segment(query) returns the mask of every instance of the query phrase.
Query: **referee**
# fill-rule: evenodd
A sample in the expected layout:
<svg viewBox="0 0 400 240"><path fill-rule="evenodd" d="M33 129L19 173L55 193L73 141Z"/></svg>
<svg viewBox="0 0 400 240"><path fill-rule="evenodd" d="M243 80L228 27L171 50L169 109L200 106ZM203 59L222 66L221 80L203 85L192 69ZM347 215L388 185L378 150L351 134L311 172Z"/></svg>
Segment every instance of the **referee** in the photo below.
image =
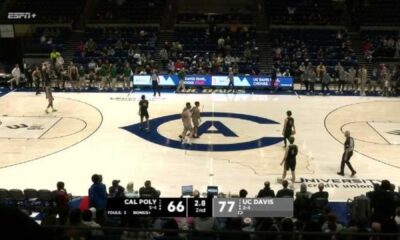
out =
<svg viewBox="0 0 400 240"><path fill-rule="evenodd" d="M350 138L350 133L349 131L345 131L344 136L345 134L346 140L344 144L344 152L342 156L341 164L340 168L340 172L336 173L339 175L344 176L344 171L345 163L351 171L351 177L353 177L356 173L356 172L353 168L350 162L350 160L353 154L354 146L354 140L351 136Z"/></svg>

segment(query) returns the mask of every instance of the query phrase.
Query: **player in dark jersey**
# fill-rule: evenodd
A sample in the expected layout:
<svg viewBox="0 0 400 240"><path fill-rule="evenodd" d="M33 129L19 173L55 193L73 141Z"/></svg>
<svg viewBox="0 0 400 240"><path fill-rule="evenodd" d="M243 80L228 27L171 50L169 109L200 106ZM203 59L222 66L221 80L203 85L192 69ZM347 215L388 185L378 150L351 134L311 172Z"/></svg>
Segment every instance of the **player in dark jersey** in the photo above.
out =
<svg viewBox="0 0 400 240"><path fill-rule="evenodd" d="M284 167L282 179L283 181L286 177L286 173L290 168L292 176L292 181L294 184L295 180L295 175L296 161L296 157L298 152L298 148L297 145L294 144L295 138L292 136L288 138L290 145L287 147L285 155L281 163L281 167L284 163Z"/></svg>
<svg viewBox="0 0 400 240"><path fill-rule="evenodd" d="M141 97L141 101L139 103L139 113L141 122L141 126L140 129L143 130L145 129L143 119L146 118L147 127L146 129L148 133L150 131L149 126L149 117L148 110L149 102L145 99L145 95L142 95Z"/></svg>
<svg viewBox="0 0 400 240"><path fill-rule="evenodd" d="M343 153L340 167L340 171L336 174L343 176L344 176L344 168L346 164L351 171L351 177L353 177L356 173L350 162L350 160L353 154L354 148L354 139L350 136L350 132L346 130L344 134L346 138L344 145L344 153Z"/></svg>
<svg viewBox="0 0 400 240"><path fill-rule="evenodd" d="M287 111L287 118L285 119L284 126L282 134L284 138L284 144L285 148L287 146L287 142L286 140L290 138L290 137L296 133L295 128L294 119L290 116L292 116L292 112L291 111Z"/></svg>
<svg viewBox="0 0 400 240"><path fill-rule="evenodd" d="M53 104L54 98L52 94L52 90L50 84L47 84L45 87L46 99L48 100L48 104L45 111L47 115L49 112L49 108L52 108L52 112L56 112L58 110L54 109Z"/></svg>

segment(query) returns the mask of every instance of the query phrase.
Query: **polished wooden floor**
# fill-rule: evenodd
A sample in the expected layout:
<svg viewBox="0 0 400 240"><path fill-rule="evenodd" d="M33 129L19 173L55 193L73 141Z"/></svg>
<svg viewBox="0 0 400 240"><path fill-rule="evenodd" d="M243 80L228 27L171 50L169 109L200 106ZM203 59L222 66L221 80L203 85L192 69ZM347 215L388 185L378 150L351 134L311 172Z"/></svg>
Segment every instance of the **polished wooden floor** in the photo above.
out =
<svg viewBox="0 0 400 240"><path fill-rule="evenodd" d="M43 94L36 97L33 93L13 92L0 98L0 188L54 188L57 181L64 181L69 192L78 195L85 195L91 183L90 177L94 173L102 174L106 184L110 186L112 179L119 179L123 185L132 180L138 189L146 179L152 180L154 186L162 191L162 196L180 196L181 185L192 185L203 193L209 185L218 185L221 192L236 194L242 188L248 189L249 196L254 196L268 179L275 190L280 188L277 180L282 174L281 162L285 150L280 139L286 110L292 110L296 125L296 142L299 147L296 172L298 183L294 183L292 187L298 190L301 181L307 183L311 191L315 191L318 183L323 181L333 200L343 200L370 190L373 183L387 178L396 184L400 184L400 100L395 98L363 97L253 95L247 94L165 94L161 97L153 98L151 94L146 94L149 100L152 132L148 134L139 130L138 101L142 93L54 93L56 112L45 114L46 100ZM182 130L182 122L175 116L181 112L185 102L201 101L201 112L208 113L202 118L203 132L201 138L191 140L192 145L180 145L178 136ZM336 176L342 155L345 130L349 130L355 139L356 151L351 161L358 172L352 179L347 171L345 177Z"/></svg>

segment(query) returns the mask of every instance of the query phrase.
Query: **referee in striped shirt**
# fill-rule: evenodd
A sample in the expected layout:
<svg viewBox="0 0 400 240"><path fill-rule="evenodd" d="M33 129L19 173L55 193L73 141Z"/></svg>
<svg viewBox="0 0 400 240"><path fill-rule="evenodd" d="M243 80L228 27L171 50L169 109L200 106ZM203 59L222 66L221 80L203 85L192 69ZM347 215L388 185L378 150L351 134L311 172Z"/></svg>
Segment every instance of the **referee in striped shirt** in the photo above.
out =
<svg viewBox="0 0 400 240"><path fill-rule="evenodd" d="M336 173L339 175L344 176L344 171L345 163L351 171L351 177L353 177L356 173L356 172L353 168L350 162L350 158L352 157L354 148L354 140L351 136L350 138L350 133L349 131L345 131L344 136L345 134L346 140L344 144L344 152L342 158L340 169L340 172Z"/></svg>

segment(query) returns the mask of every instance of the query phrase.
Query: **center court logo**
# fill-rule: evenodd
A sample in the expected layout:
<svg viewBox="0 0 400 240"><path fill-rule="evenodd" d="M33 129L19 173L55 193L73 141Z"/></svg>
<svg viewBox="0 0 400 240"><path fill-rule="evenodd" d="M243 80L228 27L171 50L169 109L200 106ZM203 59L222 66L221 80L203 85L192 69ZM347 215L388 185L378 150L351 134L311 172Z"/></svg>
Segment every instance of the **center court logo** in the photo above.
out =
<svg viewBox="0 0 400 240"><path fill-rule="evenodd" d="M199 135L206 134L220 134L226 137L233 138L237 138L238 142L226 144L220 143L211 143L207 144L203 143L193 143L190 145L182 145L180 141L168 138L160 134L157 129L162 125L172 121L180 120L181 116L180 114L169 115L150 120L150 134L140 130L140 123L127 126L122 128L136 135L153 143L172 148L199 151L213 151L218 152L248 150L270 146L282 141L282 137L263 137L250 141L240 142L240 134L236 133L221 121L223 119L237 119L251 122L262 125L269 124L280 124L277 122L269 119L256 116L236 113L212 112L203 112L201 115L204 119L205 117L213 119L210 121L206 121L201 124L199 128ZM181 130L177 131L177 136ZM209 130L213 127L215 130Z"/></svg>

